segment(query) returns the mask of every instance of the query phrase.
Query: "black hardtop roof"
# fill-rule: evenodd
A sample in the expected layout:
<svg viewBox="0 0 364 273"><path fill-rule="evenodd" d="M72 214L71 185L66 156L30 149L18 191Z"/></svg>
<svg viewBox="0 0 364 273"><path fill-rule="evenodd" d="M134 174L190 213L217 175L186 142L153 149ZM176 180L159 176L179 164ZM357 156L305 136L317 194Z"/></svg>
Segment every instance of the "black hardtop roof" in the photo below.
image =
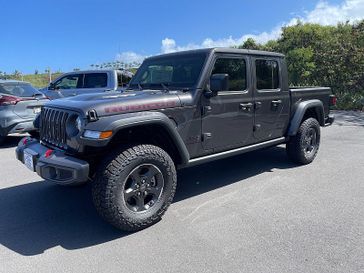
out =
<svg viewBox="0 0 364 273"><path fill-rule="evenodd" d="M146 59L150 59L157 58L163 56L176 56L188 54L201 53L205 52L206 53L226 53L248 55L263 56L267 56L284 58L284 55L280 53L264 51L254 50L243 49L231 48L220 47L217 47L213 48L209 48L190 50L185 51L181 51L170 53L162 54L154 56L148 58Z"/></svg>

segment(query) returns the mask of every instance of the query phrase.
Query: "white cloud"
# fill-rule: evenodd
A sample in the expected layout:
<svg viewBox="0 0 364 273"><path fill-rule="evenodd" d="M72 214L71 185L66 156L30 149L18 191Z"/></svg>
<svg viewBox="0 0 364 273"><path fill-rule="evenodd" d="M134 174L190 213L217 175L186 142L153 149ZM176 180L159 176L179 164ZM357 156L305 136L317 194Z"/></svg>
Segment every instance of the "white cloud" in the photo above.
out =
<svg viewBox="0 0 364 273"><path fill-rule="evenodd" d="M116 60L121 61L125 63L130 63L134 62L141 63L147 56L142 55L134 52L129 51L127 52L123 52L116 55Z"/></svg>
<svg viewBox="0 0 364 273"><path fill-rule="evenodd" d="M161 53L169 53L179 51L202 48L215 47L229 47L243 44L248 38L252 38L259 43L266 43L267 41L279 38L281 34L281 30L283 26L289 26L297 24L298 20L304 23L318 23L324 25L335 25L340 22L344 22L348 21L353 22L359 20L364 19L364 0L345 0L340 4L336 5L332 5L325 1L320 0L312 11L305 11L303 16L298 16L291 18L288 22L284 22L278 25L270 31L263 32L258 34L245 34L240 37L235 38L231 36L214 40L210 38L206 38L200 43L192 43L185 45L178 45L176 41L172 38L166 38L161 41ZM124 60L133 59L142 60L145 56L140 55L133 52L125 52L117 55Z"/></svg>
<svg viewBox="0 0 364 273"><path fill-rule="evenodd" d="M201 46L194 44L188 44L184 46L177 46L176 42L174 39L166 38L162 40L161 51L161 53L169 53L179 51L194 49L201 48Z"/></svg>
<svg viewBox="0 0 364 273"><path fill-rule="evenodd" d="M242 36L238 38L233 38L232 36L215 40L207 38L201 42L203 43L197 44L191 43L183 46L179 46L174 39L166 38L162 40L161 53L168 53L186 50L189 50L201 48L222 47L229 47L243 44L248 38L252 38L259 43L264 43L270 40L278 38L281 34L281 29L282 25L278 26L269 32L265 32L258 34L247 34Z"/></svg>
<svg viewBox="0 0 364 273"><path fill-rule="evenodd" d="M339 5L331 5L325 1L320 1L316 6L314 10L306 13L305 17L302 22L318 23L324 25L334 25L340 22L345 22L349 20L352 22L358 20L364 19L364 0L347 0Z"/></svg>

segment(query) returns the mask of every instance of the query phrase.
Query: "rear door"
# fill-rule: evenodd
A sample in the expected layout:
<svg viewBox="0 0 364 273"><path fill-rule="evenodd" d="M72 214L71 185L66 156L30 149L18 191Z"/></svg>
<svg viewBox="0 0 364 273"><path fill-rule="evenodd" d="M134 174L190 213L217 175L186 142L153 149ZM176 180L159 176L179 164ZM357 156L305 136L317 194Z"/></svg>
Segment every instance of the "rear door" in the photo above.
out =
<svg viewBox="0 0 364 273"><path fill-rule="evenodd" d="M99 72L97 73L85 73L84 75L84 79L82 88L77 90L76 93L78 95L89 93L95 93L104 92L110 85L111 87L111 80L107 72Z"/></svg>
<svg viewBox="0 0 364 273"><path fill-rule="evenodd" d="M202 114L203 112L202 123L203 146L205 150L222 151L237 147L246 145L251 141L253 124L253 103L252 93L249 89L250 84L249 79L248 58L242 55L217 55L213 67L211 74L229 74L229 90L220 91L216 96L208 99L203 96Z"/></svg>
<svg viewBox="0 0 364 273"><path fill-rule="evenodd" d="M255 142L265 141L283 136L289 119L290 104L289 103L289 90L286 83L283 81L282 72L282 59L273 57L252 57L252 68L255 81L254 86L254 100L255 104L254 127L254 136Z"/></svg>

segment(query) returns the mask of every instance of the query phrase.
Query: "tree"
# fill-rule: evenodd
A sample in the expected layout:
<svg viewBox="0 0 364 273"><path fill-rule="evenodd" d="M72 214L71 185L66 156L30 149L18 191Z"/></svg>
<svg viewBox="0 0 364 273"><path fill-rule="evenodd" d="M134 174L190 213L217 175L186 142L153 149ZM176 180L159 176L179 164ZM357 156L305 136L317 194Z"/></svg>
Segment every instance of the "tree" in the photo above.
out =
<svg viewBox="0 0 364 273"><path fill-rule="evenodd" d="M238 46L238 48L245 49L257 50L261 49L261 45L257 44L253 38L249 38L242 44L244 45Z"/></svg>
<svg viewBox="0 0 364 273"><path fill-rule="evenodd" d="M336 26L322 26L318 24L304 24L300 22L293 26L284 27L280 38L274 41L270 41L263 45L256 43L253 39L249 39L242 45L238 48L259 49L280 52L286 55L287 66L289 71L289 80L291 85L330 86L338 98L338 107L344 109L361 109L364 96L364 19L363 21L353 24L348 22L340 24Z"/></svg>

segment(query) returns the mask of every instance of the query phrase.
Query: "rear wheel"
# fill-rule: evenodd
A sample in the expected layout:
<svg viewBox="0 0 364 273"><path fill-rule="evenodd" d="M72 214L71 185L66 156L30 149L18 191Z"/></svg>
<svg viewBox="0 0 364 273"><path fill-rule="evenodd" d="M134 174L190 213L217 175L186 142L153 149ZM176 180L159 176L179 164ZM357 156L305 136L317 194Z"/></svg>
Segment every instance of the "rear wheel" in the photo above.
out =
<svg viewBox="0 0 364 273"><path fill-rule="evenodd" d="M151 145L137 145L114 155L104 161L102 165L97 172L92 190L94 203L97 210L104 219L119 229L129 231L138 231L154 224L159 221L171 203L173 199L177 183L176 171L173 161L165 151L158 147Z"/></svg>
<svg viewBox="0 0 364 273"><path fill-rule="evenodd" d="M297 134L290 139L286 146L288 155L292 161L296 163L303 164L308 164L312 162L315 158L318 152L320 144L320 126L317 120L313 118L308 118L307 120L303 121L298 130Z"/></svg>

